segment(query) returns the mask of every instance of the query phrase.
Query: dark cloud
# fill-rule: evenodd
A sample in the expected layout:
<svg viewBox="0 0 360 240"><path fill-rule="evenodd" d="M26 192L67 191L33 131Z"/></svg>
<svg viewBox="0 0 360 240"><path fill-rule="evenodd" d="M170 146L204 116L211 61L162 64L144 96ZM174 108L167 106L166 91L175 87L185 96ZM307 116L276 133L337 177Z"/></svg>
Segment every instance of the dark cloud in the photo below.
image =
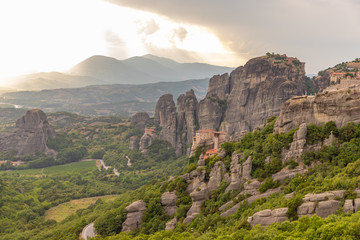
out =
<svg viewBox="0 0 360 240"><path fill-rule="evenodd" d="M243 58L249 58L269 52L277 52L299 57L303 61L307 62L308 72L313 72L346 60L351 60L359 56L360 48L360 32L358 28L360 21L360 5L358 0L300 0L296 1L282 0L227 0L223 1L215 0L155 0L151 1L133 0L107 0L119 5L156 13L180 22L205 26L216 34L223 44Z"/></svg>
<svg viewBox="0 0 360 240"><path fill-rule="evenodd" d="M152 19L144 23L139 23L139 28L138 32L143 34L150 35L154 34L156 32L160 29L158 24L156 23L154 19Z"/></svg>

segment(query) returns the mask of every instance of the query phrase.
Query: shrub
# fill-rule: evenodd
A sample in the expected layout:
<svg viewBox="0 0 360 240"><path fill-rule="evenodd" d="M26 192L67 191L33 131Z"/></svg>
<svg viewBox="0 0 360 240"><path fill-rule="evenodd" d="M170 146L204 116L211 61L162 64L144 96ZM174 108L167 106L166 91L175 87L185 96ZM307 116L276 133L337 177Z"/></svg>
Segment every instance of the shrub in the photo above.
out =
<svg viewBox="0 0 360 240"><path fill-rule="evenodd" d="M273 179L271 178L269 178L260 186L259 191L262 193L269 189L272 189L277 187L281 185L280 184L279 180L273 181Z"/></svg>
<svg viewBox="0 0 360 240"><path fill-rule="evenodd" d="M297 212L298 207L303 203L303 197L300 195L295 195L289 200L288 205L288 210L286 214L289 220L292 221L296 220L298 219Z"/></svg>

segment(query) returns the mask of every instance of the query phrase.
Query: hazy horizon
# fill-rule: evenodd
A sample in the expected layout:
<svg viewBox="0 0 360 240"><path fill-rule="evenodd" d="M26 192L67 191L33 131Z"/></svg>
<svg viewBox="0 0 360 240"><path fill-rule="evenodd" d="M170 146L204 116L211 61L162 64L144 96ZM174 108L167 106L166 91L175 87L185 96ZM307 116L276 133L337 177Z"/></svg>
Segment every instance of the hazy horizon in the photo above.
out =
<svg viewBox="0 0 360 240"><path fill-rule="evenodd" d="M3 68L0 74L0 85L7 85L10 77L39 72L64 72L76 64L94 55L104 55L121 60L136 56L149 54L172 59L178 62L199 62L223 66L236 67L244 64L251 58L263 55L267 52L273 52L295 57L306 63L306 73L312 74L341 62L354 60L360 51L360 33L354 30L360 21L360 2L355 0L311 0L286 1L282 0L256 1L240 1L230 0L225 3L217 1L172 1L171 3L161 0L143 2L136 0L61 0L48 1L44 0L14 0L0 3L0 27L2 34L0 62Z"/></svg>

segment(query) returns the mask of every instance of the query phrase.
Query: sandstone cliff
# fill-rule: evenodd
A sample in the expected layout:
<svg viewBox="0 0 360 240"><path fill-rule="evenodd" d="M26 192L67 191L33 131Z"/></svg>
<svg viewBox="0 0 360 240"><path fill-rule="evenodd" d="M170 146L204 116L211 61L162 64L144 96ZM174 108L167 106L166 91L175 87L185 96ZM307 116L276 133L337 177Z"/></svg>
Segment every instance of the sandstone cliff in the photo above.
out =
<svg viewBox="0 0 360 240"><path fill-rule="evenodd" d="M132 125L136 128L142 130L148 125L151 125L152 123L152 118L151 120L148 114L149 113L144 112L139 112L135 114L134 114L131 119L131 125Z"/></svg>
<svg viewBox="0 0 360 240"><path fill-rule="evenodd" d="M41 151L48 155L54 156L55 152L49 149L46 144L49 137L55 137L55 132L53 128L48 124L46 114L42 111L38 109L34 109L26 112L24 116L17 120L16 126L12 131L8 132L0 133L0 151L6 151L15 150L17 153L17 155L24 155L32 153L36 151Z"/></svg>
<svg viewBox="0 0 360 240"><path fill-rule="evenodd" d="M280 115L275 124L275 132L286 132L301 125L299 124L306 123L321 124L330 121L334 121L338 127L344 126L349 122L360 123L360 88L357 87L352 89L348 89L332 90L328 91L326 90L313 96L293 97L282 105Z"/></svg>
<svg viewBox="0 0 360 240"><path fill-rule="evenodd" d="M178 97L176 107L172 94L166 94L160 97L156 105L154 123L160 130L158 134L160 139L170 142L175 149L177 155L188 153L190 145L197 129L206 129L219 130L227 133L228 136L241 136L245 132L254 130L257 127L262 127L265 123L267 118L279 115L282 103L294 96L302 95L305 91L305 77L304 64L297 59L288 57L285 55L270 55L265 56L252 59L243 66L239 67L229 74L217 75L210 79L208 90L206 97L198 103L194 91L190 91ZM145 116L139 119L145 119Z"/></svg>
<svg viewBox="0 0 360 240"><path fill-rule="evenodd" d="M305 78L304 63L300 63L297 59L289 58L284 55L280 56L268 56L251 59L242 67L235 69L225 81L226 75L220 79L222 80L210 81L209 88L209 94L200 104L199 111L199 115L205 117L199 120L200 124L200 128L209 127L208 122L212 115L217 115L216 120L212 120L214 129L219 127L221 131L225 131L229 135L240 134L245 131L251 131L258 127L262 127L268 117L279 115L282 103L294 96L301 95L305 92ZM216 107L209 108L205 102L209 102L208 98L215 103ZM218 92L210 91L220 84L227 86L220 88ZM217 119L221 119L219 123Z"/></svg>
<svg viewBox="0 0 360 240"><path fill-rule="evenodd" d="M171 94L166 94L160 97L156 105L154 120L154 124L158 132L158 137L162 140L168 141L175 149L177 157L189 151L189 145L191 144L197 125L198 118L197 113L198 103L194 91L190 90L185 94L180 95L177 100L177 104L175 107L175 103ZM150 139L146 132L140 140L140 147L142 151L151 144L153 137ZM141 117L141 119L145 119L147 117ZM148 118L145 122L150 122ZM138 122L144 122L144 120L143 120ZM139 123L136 125L139 126Z"/></svg>

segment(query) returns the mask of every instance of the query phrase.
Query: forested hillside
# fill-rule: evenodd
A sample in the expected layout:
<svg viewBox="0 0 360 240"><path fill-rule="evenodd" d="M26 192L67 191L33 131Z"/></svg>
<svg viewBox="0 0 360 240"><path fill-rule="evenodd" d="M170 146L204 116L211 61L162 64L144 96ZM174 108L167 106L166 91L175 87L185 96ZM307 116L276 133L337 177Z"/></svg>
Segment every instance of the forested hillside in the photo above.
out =
<svg viewBox="0 0 360 240"><path fill-rule="evenodd" d="M122 180L109 172L90 171L84 175L64 176L55 176L45 174L26 177L26 172L16 171L2 174L2 214L10 211L2 221L3 230L2 239L76 239L84 226L91 222L95 222L96 231L100 234L96 239L232 239L331 239L335 238L352 239L359 239L360 215L353 210L344 212L349 202L357 202L360 186L358 169L360 153L360 126L351 123L339 129L332 121L320 126L310 125L306 127L306 140L308 147L301 155L301 159L290 159L285 162L280 161L283 151L291 150L298 128L286 133L273 133L275 119L271 118L263 130L257 130L244 136L240 142L224 143L221 156L214 156L206 159L203 166L197 165L202 150L197 151L194 159L190 159L190 165L183 170L182 174L170 179L166 177L156 180L136 190L123 193L113 202L104 202L100 200L88 208L80 211L60 223L53 221L44 221L44 214L46 209L60 202L75 198L100 194L120 193ZM200 206L200 211L190 223L183 223L192 204L193 194L188 194L189 183L184 176L195 171L205 172L203 183L207 184L213 180L213 168L223 162L226 176L232 167L234 154L240 154L239 163L243 164L251 155L252 160L251 179L243 183L239 189L227 191L230 182L223 177L217 189L211 191L208 197ZM141 199L146 205L141 228L125 233L121 233L123 224L127 217L125 208L133 202ZM248 218L255 220L256 213L268 210L285 209L286 220L266 227L254 226ZM316 215L304 216L298 211L314 197L319 198L313 207L321 209L323 202L331 201L337 203L337 208L332 211L333 215L323 219ZM175 216L168 216L163 208L161 196L166 192L176 192L176 212L177 224L173 231L164 231L166 224ZM81 196L68 196L63 193L80 187L87 190L75 190ZM130 150L119 148L106 150L105 154L111 156L111 152L116 151L120 154ZM281 173L295 171L291 177L273 179ZM51 199L55 193L62 197L54 203ZM237 210L228 215L223 213L236 206ZM34 184L26 185L29 179L37 179ZM334 137L331 144L326 144L328 137ZM257 189L248 187L257 182L259 183ZM19 202L24 202L21 209L15 209ZM22 176L23 181L14 181L18 176ZM50 193L48 188L60 191ZM253 195L248 190L259 191ZM112 163L119 164L115 158ZM99 186L106 183L107 187ZM11 224L15 219L17 224ZM53 181L58 182L54 187ZM163 176L171 174L167 172ZM7 197L11 193L12 198Z"/></svg>

